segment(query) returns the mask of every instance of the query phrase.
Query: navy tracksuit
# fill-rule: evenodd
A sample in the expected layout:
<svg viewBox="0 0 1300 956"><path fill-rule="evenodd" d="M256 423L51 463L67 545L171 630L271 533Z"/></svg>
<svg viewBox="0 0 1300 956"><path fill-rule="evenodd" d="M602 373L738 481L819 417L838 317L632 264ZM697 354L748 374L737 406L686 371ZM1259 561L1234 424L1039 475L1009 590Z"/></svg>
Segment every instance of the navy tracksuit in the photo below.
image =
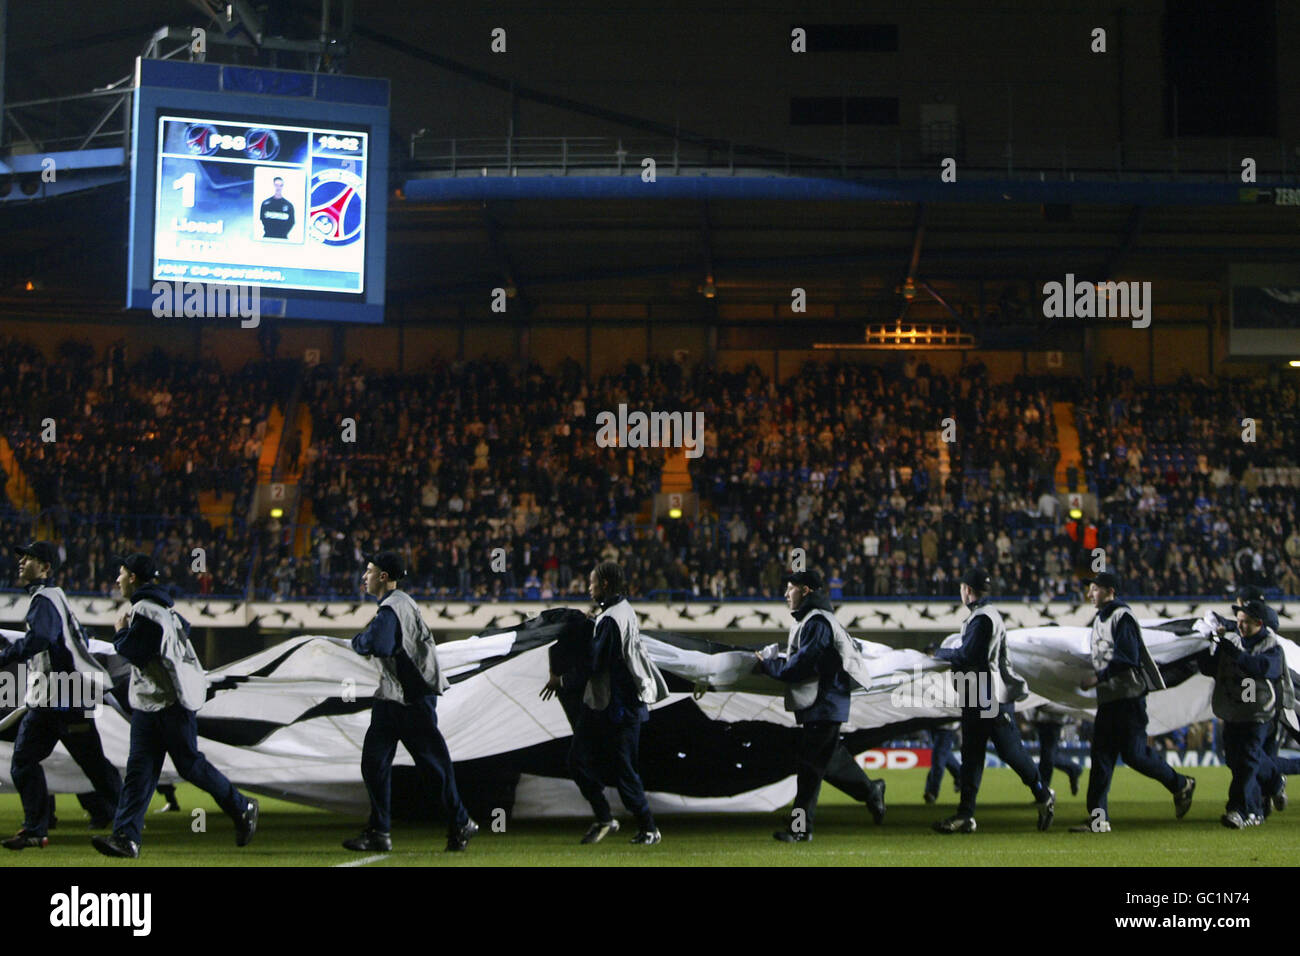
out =
<svg viewBox="0 0 1300 956"><path fill-rule="evenodd" d="M1132 769L1161 783L1172 793L1177 793L1182 778L1147 742L1146 690L1136 696L1098 703L1094 723L1087 800L1089 814L1098 809L1108 813L1108 793L1115 766L1120 757ZM1133 677L1129 671L1141 671L1141 635L1139 625L1130 613L1117 620L1114 629L1113 655L1104 668L1097 672L1099 686L1110 681L1122 682ZM1098 609L1098 615L1104 622L1121 607L1128 607L1114 599Z"/></svg>
<svg viewBox="0 0 1300 956"><path fill-rule="evenodd" d="M871 779L846 745L841 740L833 753L825 771L824 782L837 788L856 801L870 805L874 805L880 795L874 790L875 781Z"/></svg>
<svg viewBox="0 0 1300 956"><path fill-rule="evenodd" d="M464 827L470 816L461 800L456 786L452 761L444 739L437 727L436 694L429 693L412 704L402 704L395 701L374 699L371 723L364 738L361 769L371 802L369 828L386 834L391 829L391 786L392 764L399 741L405 746L455 827Z"/></svg>
<svg viewBox="0 0 1300 956"><path fill-rule="evenodd" d="M1073 760L1059 753L1058 749L1062 728L1061 724L1051 721L1036 721L1034 725L1039 741L1039 771L1044 784L1050 787L1054 769L1059 769L1065 772L1072 782L1082 772L1080 766Z"/></svg>
<svg viewBox="0 0 1300 956"><path fill-rule="evenodd" d="M1178 791L1180 776L1147 742L1147 727L1148 719L1145 695L1137 697L1113 701L1098 705L1093 731L1087 801L1089 813L1098 808L1108 812L1108 792L1117 761L1121 756L1125 764L1142 774L1156 780L1172 793Z"/></svg>
<svg viewBox="0 0 1300 956"><path fill-rule="evenodd" d="M144 818L155 791L165 757L170 756L180 776L211 795L223 812L237 821L249 807L249 800L198 751L196 714L177 703L163 710L154 712L134 711L132 715L126 780L113 827L114 832L137 844L141 844Z"/></svg>
<svg viewBox="0 0 1300 956"><path fill-rule="evenodd" d="M573 738L567 761L569 770L584 797L591 805L598 821L607 822L613 819L612 809L604 792L603 778L612 779L623 804L636 819L642 832L652 832L656 826L638 769L639 742L642 725L649 717L648 707L639 697L631 674L623 659L622 638L614 618L605 617L595 626L588 656L571 659L570 669L562 675L561 700L570 699L566 712L576 704L577 716ZM597 711L582 703L582 693L591 675L606 670L610 672L610 703L604 711Z"/></svg>
<svg viewBox="0 0 1300 956"><path fill-rule="evenodd" d="M762 662L762 668L767 675L787 683L797 683L818 677L817 695L809 707L794 711L800 729L796 744L796 773L797 787L793 807L803 811L805 832L812 834L816 806L822 782L840 750L844 750L840 740L840 725L848 720L852 682L835 647L831 625L819 615L815 615L799 631L799 645L787 659L772 658ZM821 593L812 593L792 615L800 623L815 609L833 612L829 598ZM862 789L870 783L858 767L862 777L861 785L845 791L856 799L867 800L869 791ZM845 778L849 774L837 774L836 787L844 789Z"/></svg>
<svg viewBox="0 0 1300 956"><path fill-rule="evenodd" d="M1300 758L1279 758L1278 753L1283 737L1289 735L1279 716L1271 725L1272 729L1265 743L1264 752L1269 761L1262 767L1259 777L1264 798L1268 799L1277 794L1281 787L1285 776L1300 773ZM1266 624L1276 634L1280 634L1280 625L1277 613L1273 608L1268 607ZM1283 656L1282 666L1287 666Z"/></svg>
<svg viewBox="0 0 1300 956"><path fill-rule="evenodd" d="M377 698L373 701L371 722L363 742L361 769L371 804L369 828L387 834L391 828L391 791L392 765L398 742L404 746L436 795L450 826L460 828L468 823L469 815L456 786L453 763L444 739L438 729L436 709L437 694L430 688L402 648L399 619L393 609L381 605L375 617L363 632L352 638L352 649L362 655L394 658L403 696L407 703Z"/></svg>
<svg viewBox="0 0 1300 956"><path fill-rule="evenodd" d="M997 714L991 717L978 704L962 707L960 722L962 737L960 779L961 793L957 816L973 818L985 763L986 746L992 742L998 755L1020 778L1033 794L1035 801L1040 802L1047 798L1048 791L1031 756L1025 749L1016 723L1014 702L999 703ZM960 646L941 648L934 655L937 659L950 661L953 671L981 674L980 686L992 687L989 672L989 647L994 635L993 623L986 615L972 613L963 627ZM988 602L986 598L969 605L973 612Z"/></svg>
<svg viewBox="0 0 1300 956"><path fill-rule="evenodd" d="M113 826L113 832L137 844L141 844L144 819L156 788L165 758L170 756L180 776L211 795L223 811L236 821L247 811L250 802L197 748L197 714L177 702L157 711L132 710L130 731L130 746L125 783ZM163 634L162 628L154 621L140 614L134 614L129 627L115 634L114 643L118 653L136 667L143 668L159 658ZM133 604L147 600L170 609L173 603L169 595L153 583L138 589L131 599ZM181 624L188 634L189 625L182 619Z"/></svg>
<svg viewBox="0 0 1300 956"><path fill-rule="evenodd" d="M1261 763L1258 775L1264 801L1270 799L1280 791L1285 775L1300 774L1300 758L1279 758L1278 753L1283 737L1289 735L1279 716L1272 722L1263 748L1265 760ZM1266 617L1264 623L1276 634L1280 634L1280 622L1276 611L1270 607L1265 607ZM1236 627L1235 622L1221 618L1227 630L1235 631ZM1287 666L1283 656L1281 666ZM1242 600L1248 599L1248 595L1241 595ZM1262 598L1262 594L1255 596Z"/></svg>
<svg viewBox="0 0 1300 956"><path fill-rule="evenodd" d="M1267 723L1233 722L1221 721L1221 728L1225 760L1232 774L1226 807L1227 812L1236 811L1244 817L1250 815L1263 816L1263 793L1260 777L1261 773L1269 763L1265 750L1265 742L1271 726Z"/></svg>
<svg viewBox="0 0 1300 956"><path fill-rule="evenodd" d="M1279 792L1284 776L1300 773L1300 758L1283 758L1278 756L1282 737L1287 731L1282 727L1280 719L1270 723L1270 731L1264 747L1264 752L1269 762L1261 771L1260 781L1264 796L1270 798Z"/></svg>
<svg viewBox="0 0 1300 956"><path fill-rule="evenodd" d="M47 836L51 804L45 775L41 765L60 741L94 787L97 798L95 806L107 816L115 811L122 793L122 779L116 768L106 758L94 720L84 716L82 711L55 707L31 707L21 719L12 754L11 775L21 800L24 812L23 829L36 836ZM61 619L50 599L34 594L26 614L27 634L0 650L0 666L25 661L44 651L49 651L51 674L75 673L76 668L72 654L65 644ZM29 585L29 593L48 583L43 580Z"/></svg>
<svg viewBox="0 0 1300 956"><path fill-rule="evenodd" d="M955 783L960 784L961 763L953 751L958 745L958 732L950 726L942 725L930 730L932 744L931 765L926 778L924 793L937 796L942 785L945 771L951 773Z"/></svg>
<svg viewBox="0 0 1300 956"><path fill-rule="evenodd" d="M1257 647L1267 634L1262 629L1252 638L1242 638L1242 649L1228 641L1221 641L1216 651L1207 650L1196 657L1201 673L1217 678L1213 701L1216 713L1220 718L1225 759L1232 773L1226 811L1263 817L1265 792L1272 796L1280 785L1277 763L1267 752L1270 737L1276 739L1276 715L1256 710L1251 704L1234 700L1241 690L1234 683L1243 676L1272 684L1276 689L1286 665L1281 647L1276 645L1267 651L1257 651ZM1230 674L1234 686L1222 687L1225 673ZM1275 706L1280 706L1275 695Z"/></svg>

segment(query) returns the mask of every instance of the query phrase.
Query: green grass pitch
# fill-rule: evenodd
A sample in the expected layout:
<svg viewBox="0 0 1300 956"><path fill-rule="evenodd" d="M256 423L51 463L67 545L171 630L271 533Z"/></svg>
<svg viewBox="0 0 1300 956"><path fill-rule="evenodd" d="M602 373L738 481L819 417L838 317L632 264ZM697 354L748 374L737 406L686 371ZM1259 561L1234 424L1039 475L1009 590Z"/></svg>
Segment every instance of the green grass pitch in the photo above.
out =
<svg viewBox="0 0 1300 956"><path fill-rule="evenodd" d="M149 814L140 861L109 860L94 852L83 813L70 795L59 797L59 824L47 849L0 853L0 866L331 866L349 863L367 866L526 866L589 865L788 866L792 865L933 866L1220 866L1293 865L1300 848L1300 805L1273 815L1263 827L1231 832L1219 824L1230 776L1224 767L1193 770L1199 784L1195 802L1186 819L1175 821L1171 798L1162 787L1124 767L1117 772L1109 805L1114 832L1104 835L1068 833L1068 827L1085 820L1084 796L1070 797L1065 776L1057 774L1058 811L1055 824L1048 834L1035 831L1035 814L1026 790L1007 768L985 771L976 834L943 836L929 831L931 822L954 811L956 799L948 780L938 804L926 807L921 798L924 770L887 771L889 813L883 826L874 826L866 809L825 786L813 843L779 845L770 834L786 820L782 813L663 816L659 821L665 842L655 847L631 847L629 828L593 847L577 844L588 820L511 821L505 833L494 833L486 823L466 854L444 854L442 830L431 826L394 825L394 852L378 858L341 849L340 841L357 833L364 820L263 798L260 828L250 847L235 848L232 825L206 795L185 784L177 788L184 814ZM13 832L22 820L16 795L0 794L0 831ZM207 832L191 832L191 809L207 809Z"/></svg>

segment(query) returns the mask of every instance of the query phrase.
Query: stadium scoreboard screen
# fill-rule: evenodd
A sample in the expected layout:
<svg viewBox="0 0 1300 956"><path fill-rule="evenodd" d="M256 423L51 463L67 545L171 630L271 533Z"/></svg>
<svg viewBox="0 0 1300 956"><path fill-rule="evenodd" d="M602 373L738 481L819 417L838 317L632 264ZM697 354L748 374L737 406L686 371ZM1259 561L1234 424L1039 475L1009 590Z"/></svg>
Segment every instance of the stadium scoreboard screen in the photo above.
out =
<svg viewBox="0 0 1300 956"><path fill-rule="evenodd" d="M159 117L159 143L152 279L257 283L266 291L274 289L361 294L364 290L365 217L367 134L360 130L219 121L210 117Z"/></svg>
<svg viewBox="0 0 1300 956"><path fill-rule="evenodd" d="M132 169L129 308L150 308L158 282L258 286L263 315L378 322L383 315L387 160L387 81L168 61L139 60Z"/></svg>

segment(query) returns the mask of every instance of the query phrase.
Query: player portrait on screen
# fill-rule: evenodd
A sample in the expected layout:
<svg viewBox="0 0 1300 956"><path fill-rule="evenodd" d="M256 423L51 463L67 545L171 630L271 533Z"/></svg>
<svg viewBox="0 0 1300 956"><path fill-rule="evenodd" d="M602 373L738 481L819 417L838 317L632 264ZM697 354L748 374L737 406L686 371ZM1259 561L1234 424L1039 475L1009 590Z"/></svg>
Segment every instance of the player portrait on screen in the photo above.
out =
<svg viewBox="0 0 1300 956"><path fill-rule="evenodd" d="M302 188L302 178L291 171L278 168L270 169L258 168L255 172L254 202L257 206L253 237L260 240L302 242L301 218L298 213Z"/></svg>

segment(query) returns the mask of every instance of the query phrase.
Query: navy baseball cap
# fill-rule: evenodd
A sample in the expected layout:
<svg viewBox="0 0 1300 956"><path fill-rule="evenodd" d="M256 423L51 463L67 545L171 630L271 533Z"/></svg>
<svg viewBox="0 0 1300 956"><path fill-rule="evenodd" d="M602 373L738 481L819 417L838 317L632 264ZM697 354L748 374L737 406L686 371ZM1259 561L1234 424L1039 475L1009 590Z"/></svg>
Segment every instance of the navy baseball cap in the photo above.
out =
<svg viewBox="0 0 1300 956"><path fill-rule="evenodd" d="M143 582L148 582L157 578L159 572L152 557L143 553L137 552L127 556L117 556L112 559L115 564L125 568Z"/></svg>
<svg viewBox="0 0 1300 956"><path fill-rule="evenodd" d="M16 554L30 557L49 564L52 572L58 567L59 561L57 549L50 541L34 541L24 545L13 548Z"/></svg>
<svg viewBox="0 0 1300 956"><path fill-rule="evenodd" d="M1264 601L1256 599L1242 601L1240 604L1233 605L1233 612L1243 612L1261 622L1262 623L1268 623L1269 619L1269 609Z"/></svg>
<svg viewBox="0 0 1300 956"><path fill-rule="evenodd" d="M1085 584L1095 584L1099 587L1112 590L1116 592L1120 590L1121 583L1118 575L1110 571L1103 571L1096 574L1092 579L1085 579Z"/></svg>
<svg viewBox="0 0 1300 956"><path fill-rule="evenodd" d="M991 576L985 568L977 566L969 569L960 577L959 582L967 585L977 592L986 593L991 589Z"/></svg>
<svg viewBox="0 0 1300 956"><path fill-rule="evenodd" d="M785 579L787 583L792 583L799 586L804 586L813 591L821 590L823 586L823 580L819 572L815 570L806 570L802 571L794 572L788 574Z"/></svg>
<svg viewBox="0 0 1300 956"><path fill-rule="evenodd" d="M1266 604L1266 598L1262 588L1254 585L1245 585L1240 588L1237 595L1237 601L1240 606L1247 606L1250 601L1259 601L1264 605L1262 609L1267 613L1268 617L1260 619L1275 631L1280 631L1280 624L1277 612Z"/></svg>
<svg viewBox="0 0 1300 956"><path fill-rule="evenodd" d="M404 560L398 552L390 550L385 550L366 556L366 561L374 565L380 570L388 574L389 578L394 581L399 580L405 576L406 572Z"/></svg>

